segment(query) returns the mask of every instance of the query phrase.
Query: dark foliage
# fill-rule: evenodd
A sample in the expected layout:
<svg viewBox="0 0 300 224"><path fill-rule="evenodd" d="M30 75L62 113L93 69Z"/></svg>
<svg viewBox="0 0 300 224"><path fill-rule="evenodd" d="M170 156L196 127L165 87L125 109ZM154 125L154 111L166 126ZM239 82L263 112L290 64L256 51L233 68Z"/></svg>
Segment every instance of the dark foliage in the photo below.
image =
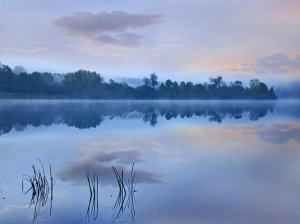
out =
<svg viewBox="0 0 300 224"><path fill-rule="evenodd" d="M47 73L34 72L30 74L26 73L16 74L6 65L1 65L0 70L0 93L12 93L22 95L51 97L52 96L60 98L78 98L101 99L277 99L273 87L268 88L266 84L256 79L250 80L249 87L244 87L241 81L236 81L227 85L221 76L214 78L210 78L210 83L198 84L194 84L191 82L182 82L179 84L175 81L168 80L163 83L159 83L156 74L152 73L149 78L143 78L144 84L135 88L130 86L124 82L118 82L110 80L106 83L99 73L82 70L62 75L63 78L61 82L55 80L54 75Z"/></svg>

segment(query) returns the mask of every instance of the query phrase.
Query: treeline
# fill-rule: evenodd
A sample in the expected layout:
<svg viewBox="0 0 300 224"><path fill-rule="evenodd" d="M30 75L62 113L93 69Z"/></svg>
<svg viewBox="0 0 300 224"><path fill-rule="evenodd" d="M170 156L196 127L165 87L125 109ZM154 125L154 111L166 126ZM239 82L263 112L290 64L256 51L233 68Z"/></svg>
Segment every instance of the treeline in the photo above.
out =
<svg viewBox="0 0 300 224"><path fill-rule="evenodd" d="M102 76L95 72L81 70L63 75L60 81L56 80L53 74L49 73L42 73L38 72L28 73L24 72L17 74L8 66L0 64L0 91L3 95L12 93L20 96L24 95L35 96L39 95L47 97L70 98L110 99L278 99L272 86L270 89L265 83L261 82L257 79L250 80L248 87L245 87L241 81L232 82L227 84L221 76L214 78L210 78L209 83L199 83L195 84L191 82L183 82L179 83L170 80L160 83L155 73L143 79L144 84L137 87L133 87L124 82L117 82L111 79L106 83Z"/></svg>

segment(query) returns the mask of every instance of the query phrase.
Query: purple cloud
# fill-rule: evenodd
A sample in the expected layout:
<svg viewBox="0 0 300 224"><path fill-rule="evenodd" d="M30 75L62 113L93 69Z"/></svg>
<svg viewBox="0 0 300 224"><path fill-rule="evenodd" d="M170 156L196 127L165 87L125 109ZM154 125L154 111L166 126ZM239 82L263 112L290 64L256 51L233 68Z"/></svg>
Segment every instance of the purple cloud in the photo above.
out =
<svg viewBox="0 0 300 224"><path fill-rule="evenodd" d="M73 35L83 37L89 38L95 41L105 44L124 46L134 46L139 44L142 36L128 31L133 29L140 28L151 25L159 23L161 20L161 15L149 14L140 14L130 13L122 11L115 11L107 12L103 11L96 14L89 12L74 12L70 15L61 17L53 21L53 24L57 27L64 30Z"/></svg>
<svg viewBox="0 0 300 224"><path fill-rule="evenodd" d="M267 56L257 59L255 63L251 64L247 64L243 66L242 71L247 72L259 74L289 74L295 72L299 72L300 68L300 55L299 55L295 57L290 57L286 55L281 53L271 55Z"/></svg>
<svg viewBox="0 0 300 224"><path fill-rule="evenodd" d="M135 46L140 44L141 42L142 36L131 33L123 33L115 36L107 35L101 35L96 38L99 42L106 44L116 45L123 46Z"/></svg>

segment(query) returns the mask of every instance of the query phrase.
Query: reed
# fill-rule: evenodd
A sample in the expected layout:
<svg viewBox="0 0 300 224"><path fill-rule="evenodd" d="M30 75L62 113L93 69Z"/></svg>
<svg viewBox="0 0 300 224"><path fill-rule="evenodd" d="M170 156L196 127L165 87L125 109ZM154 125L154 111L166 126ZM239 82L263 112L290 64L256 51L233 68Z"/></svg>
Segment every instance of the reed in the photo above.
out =
<svg viewBox="0 0 300 224"><path fill-rule="evenodd" d="M24 177L22 181L22 191L24 195L27 195L30 191L31 193L31 199L29 205L29 207L34 207L33 220L34 222L40 213L41 208L46 206L46 205L48 201L49 194L50 196L50 215L52 214L52 210L53 192L55 182L53 178L52 173L51 165L49 163L49 180L46 175L44 167L40 159L38 159L39 163L41 169L40 169L34 165L32 165L32 171L33 171L31 175L24 175ZM27 190L24 190L25 184L26 182L29 186Z"/></svg>

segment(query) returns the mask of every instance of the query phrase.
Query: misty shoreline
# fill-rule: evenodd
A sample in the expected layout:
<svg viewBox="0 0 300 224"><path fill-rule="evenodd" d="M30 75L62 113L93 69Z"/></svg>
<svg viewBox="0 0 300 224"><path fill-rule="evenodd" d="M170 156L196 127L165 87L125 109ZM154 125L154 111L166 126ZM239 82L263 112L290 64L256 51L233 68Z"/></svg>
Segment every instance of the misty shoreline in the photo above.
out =
<svg viewBox="0 0 300 224"><path fill-rule="evenodd" d="M92 99L207 99L205 100L214 99L278 99L273 87L270 87L265 83L257 79L250 79L248 85L239 80L232 82L226 82L222 76L213 77L209 78L209 82L200 83L186 82L183 81L179 82L169 79L163 82L159 81L158 77L155 72L143 79L143 85L133 87L124 82L118 82L114 80L105 81L103 77L98 73L85 70L80 70L66 74L60 74L61 80L56 79L57 74L34 72L28 74L25 70L21 71L12 70L8 65L0 65L0 98L59 98Z"/></svg>

